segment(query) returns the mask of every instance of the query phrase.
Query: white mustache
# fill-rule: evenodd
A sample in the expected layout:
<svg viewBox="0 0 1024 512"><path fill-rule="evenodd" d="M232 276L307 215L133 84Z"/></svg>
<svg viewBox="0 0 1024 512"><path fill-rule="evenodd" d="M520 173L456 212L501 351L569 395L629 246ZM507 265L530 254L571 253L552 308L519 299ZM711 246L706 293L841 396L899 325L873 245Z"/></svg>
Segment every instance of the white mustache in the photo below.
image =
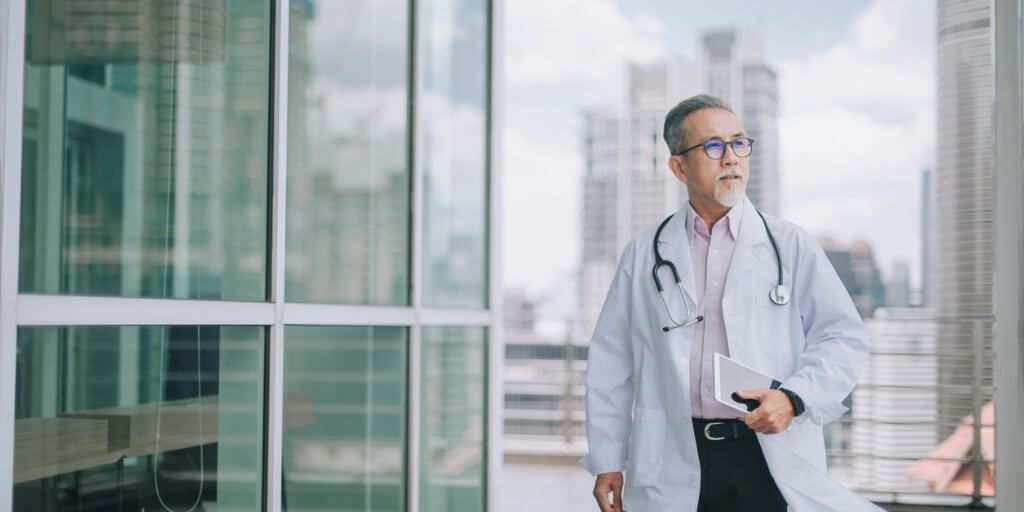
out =
<svg viewBox="0 0 1024 512"><path fill-rule="evenodd" d="M742 179L744 178L740 172L732 171L724 171L716 175L716 182L729 177L736 177Z"/></svg>

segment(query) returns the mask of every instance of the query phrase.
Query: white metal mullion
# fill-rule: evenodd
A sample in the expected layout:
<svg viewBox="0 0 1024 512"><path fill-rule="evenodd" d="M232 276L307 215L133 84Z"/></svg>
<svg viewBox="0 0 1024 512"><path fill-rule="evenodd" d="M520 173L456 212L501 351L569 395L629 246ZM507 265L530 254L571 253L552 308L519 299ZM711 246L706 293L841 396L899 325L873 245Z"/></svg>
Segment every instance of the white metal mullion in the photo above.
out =
<svg viewBox="0 0 1024 512"><path fill-rule="evenodd" d="M403 307L335 305L329 304L285 303L284 308L284 324L289 325L348 325L371 326L410 326L415 325L440 326L489 327L493 322L495 313L491 310L463 310Z"/></svg>
<svg viewBox="0 0 1024 512"><path fill-rule="evenodd" d="M272 89L272 157L272 206L270 255L270 295L273 317L266 360L268 381L266 385L267 398L265 490L266 510L274 512L281 510L281 503L283 480L283 430L285 314L285 284L287 169L288 85L289 27L290 4L289 0L278 0L273 3L274 11Z"/></svg>
<svg viewBox="0 0 1024 512"><path fill-rule="evenodd" d="M994 338L994 371L997 457L995 474L998 504L1011 507L1024 502L1024 487L1016 484L1024 467L1024 442L1019 434L1024 426L1024 321L1021 314L1024 303L1024 210L1021 200L1024 195L1024 125L1024 72L1022 40L1024 29L1024 8L1020 1L997 1L993 5L994 92L995 178L995 264L994 295L995 313Z"/></svg>
<svg viewBox="0 0 1024 512"><path fill-rule="evenodd" d="M420 0L410 0L410 12L413 40L410 54L412 79L411 101L414 106L409 135L412 139L412 183L412 234L411 239L412 265L410 281L410 296L411 306L418 311L423 305L423 267L424 217L425 211L423 186L425 182L423 174L424 166L422 147L425 139L421 121L425 101L423 92L425 88L421 71L422 50L421 43L426 40L421 36L423 24L420 20Z"/></svg>
<svg viewBox="0 0 1024 512"><path fill-rule="evenodd" d="M191 325L271 325L274 321L274 306L268 303L252 302L107 297L56 295L21 294L17 296L16 316L18 325L32 326Z"/></svg>
<svg viewBox="0 0 1024 512"><path fill-rule="evenodd" d="M412 212L410 300L415 317L409 333L408 372L409 384L407 430L407 511L419 512L421 448L420 444L421 414L421 351L422 330L419 320L423 302L424 213L424 164L422 148L425 140L422 120L424 112L425 85L422 71L423 43L427 38L420 36L425 25L421 20L422 1L409 0L410 50L410 99L413 106L410 130L412 156L411 160Z"/></svg>
<svg viewBox="0 0 1024 512"><path fill-rule="evenodd" d="M485 491L487 511L496 512L500 510L500 487L503 456L503 415L504 399L503 376L504 361L502 277L502 218L502 147L504 63L504 3L500 0L490 0L490 52L488 56L490 67L488 85L490 89L489 106L490 123L489 194L489 301L490 327L487 339L488 360L487 367L487 431Z"/></svg>
<svg viewBox="0 0 1024 512"><path fill-rule="evenodd" d="M421 309L418 310L417 319L417 323L423 325L447 326L486 327L492 324L493 315L491 311L485 310L455 310L433 309Z"/></svg>
<svg viewBox="0 0 1024 512"><path fill-rule="evenodd" d="M348 325L371 326L408 326L413 324L415 320L415 312L411 307L356 306L321 304L286 303L283 309L283 322L287 325Z"/></svg>
<svg viewBox="0 0 1024 512"><path fill-rule="evenodd" d="M410 329L409 338L409 366L407 375L409 380L408 412L409 416L407 420L408 430L407 434L408 446L407 489L408 511L417 512L419 508L419 474L421 423L421 386L422 382L421 370L422 330L419 325L415 325Z"/></svg>
<svg viewBox="0 0 1024 512"><path fill-rule="evenodd" d="M20 198L25 25L25 0L8 0L0 4L0 509L13 508L14 416L17 326L16 322L20 224Z"/></svg>

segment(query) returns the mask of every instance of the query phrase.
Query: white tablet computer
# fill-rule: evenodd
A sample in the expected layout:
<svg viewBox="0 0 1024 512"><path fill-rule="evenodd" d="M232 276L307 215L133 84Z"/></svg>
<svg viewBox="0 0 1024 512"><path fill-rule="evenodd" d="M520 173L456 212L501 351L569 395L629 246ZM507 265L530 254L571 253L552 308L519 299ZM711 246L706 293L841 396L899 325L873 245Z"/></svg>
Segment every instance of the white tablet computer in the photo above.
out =
<svg viewBox="0 0 1024 512"><path fill-rule="evenodd" d="M734 401L731 397L732 393L739 391L755 389L777 389L782 383L765 374L736 361L720 353L715 353L713 357L714 373L714 396L716 400L725 405L744 413L749 412L744 404Z"/></svg>

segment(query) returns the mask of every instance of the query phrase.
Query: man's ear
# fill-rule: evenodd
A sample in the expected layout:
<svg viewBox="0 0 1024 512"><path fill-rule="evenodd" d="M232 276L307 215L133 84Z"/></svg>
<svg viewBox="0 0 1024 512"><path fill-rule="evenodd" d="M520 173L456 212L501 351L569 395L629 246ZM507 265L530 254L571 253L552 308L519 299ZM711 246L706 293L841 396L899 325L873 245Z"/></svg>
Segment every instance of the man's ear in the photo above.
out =
<svg viewBox="0 0 1024 512"><path fill-rule="evenodd" d="M685 158L680 155L673 155L668 159L668 164L674 176L681 182L685 184L688 183L688 177L686 173L686 165Z"/></svg>

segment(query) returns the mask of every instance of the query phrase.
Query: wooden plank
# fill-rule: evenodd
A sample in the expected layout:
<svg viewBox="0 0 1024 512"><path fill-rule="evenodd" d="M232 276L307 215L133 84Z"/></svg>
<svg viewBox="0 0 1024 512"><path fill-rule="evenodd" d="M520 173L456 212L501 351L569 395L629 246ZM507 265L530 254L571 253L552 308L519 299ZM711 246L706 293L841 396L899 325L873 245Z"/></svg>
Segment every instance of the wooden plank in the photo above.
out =
<svg viewBox="0 0 1024 512"><path fill-rule="evenodd" d="M75 412L65 415L71 417L104 420L108 422L109 434L108 450L129 457L144 456L217 442L218 418L218 396L208 396L202 398L202 403L197 399L187 399L110 408ZM158 418L159 420L160 439L157 443Z"/></svg>
<svg viewBox="0 0 1024 512"><path fill-rule="evenodd" d="M15 484L64 473L72 472L116 461L117 456L110 456L107 449L108 433L106 421L93 419L56 417L58 418L28 418L15 420Z"/></svg>
<svg viewBox="0 0 1024 512"><path fill-rule="evenodd" d="M70 412L55 418L27 418L16 421L15 447L15 483L19 483L114 463L122 458L146 456L218 442L220 409L218 396L205 396L201 401L195 398L154 403ZM286 429L315 423L310 397L305 394L292 394L285 403ZM262 404L231 406L232 412L251 410L255 417L262 417ZM160 438L157 442L158 415Z"/></svg>

